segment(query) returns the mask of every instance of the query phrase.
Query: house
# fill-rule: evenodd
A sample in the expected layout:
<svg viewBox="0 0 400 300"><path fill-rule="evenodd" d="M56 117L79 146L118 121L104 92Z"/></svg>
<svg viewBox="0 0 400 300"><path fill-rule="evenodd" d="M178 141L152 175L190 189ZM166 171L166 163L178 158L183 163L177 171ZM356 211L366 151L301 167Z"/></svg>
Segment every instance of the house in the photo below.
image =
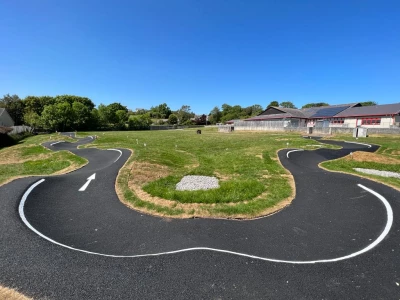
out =
<svg viewBox="0 0 400 300"><path fill-rule="evenodd" d="M0 126L9 127L10 127L14 126L14 122L13 120L5 109L6 108L0 108Z"/></svg>
<svg viewBox="0 0 400 300"><path fill-rule="evenodd" d="M280 122L284 121L284 127L304 127L306 124L309 116L306 111L296 109L279 107L269 107L259 115L244 120L247 121L265 121Z"/></svg>
<svg viewBox="0 0 400 300"><path fill-rule="evenodd" d="M259 115L251 118L245 119L245 121L270 121L267 126L274 127L283 126L284 128L289 127L314 127L318 128L337 127L342 127L353 128L360 126L374 128L383 128L400 127L400 103L383 105L367 106L363 106L359 103L353 103L349 104L345 104L317 107L313 107L301 110L297 109L277 107L269 107Z"/></svg>
<svg viewBox="0 0 400 300"><path fill-rule="evenodd" d="M354 128L360 126L370 128L381 128L400 127L400 102L395 104L391 104L359 107L353 107L345 110L335 115L333 119L331 119L331 127L341 126ZM338 119L342 123L337 123Z"/></svg>

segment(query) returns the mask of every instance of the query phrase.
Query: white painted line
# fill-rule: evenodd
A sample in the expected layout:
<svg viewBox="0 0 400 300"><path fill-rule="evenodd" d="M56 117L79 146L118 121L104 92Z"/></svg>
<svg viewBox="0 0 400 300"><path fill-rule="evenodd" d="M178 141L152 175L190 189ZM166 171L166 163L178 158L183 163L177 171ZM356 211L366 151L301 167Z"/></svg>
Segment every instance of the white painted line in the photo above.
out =
<svg viewBox="0 0 400 300"><path fill-rule="evenodd" d="M358 144L361 145L368 146L368 148L371 148L372 146L373 145L362 143L355 142L343 141L346 143Z"/></svg>
<svg viewBox="0 0 400 300"><path fill-rule="evenodd" d="M106 149L112 151L116 151L120 153L119 157L114 161L114 164L117 160L118 162L118 160L122 155L122 151L117 149Z"/></svg>
<svg viewBox="0 0 400 300"><path fill-rule="evenodd" d="M227 250L204 247L196 247L176 250L172 251L148 254L134 255L129 256L104 254L79 249L65 245L55 241L44 235L34 228L27 220L24 214L24 206L27 198L34 188L45 180L42 179L31 186L24 194L19 206L19 213L22 220L27 226L29 228L38 235L52 243L66 248L72 250L88 254L97 255L105 257L122 258L134 258L165 255L193 251L212 251L222 253L231 254L258 260L281 263L296 264L308 264L325 263L336 262L356 257L370 250L376 246L386 237L390 230L393 223L393 212L391 207L387 200L383 196L372 190L360 184L357 185L372 194L382 201L385 206L387 214L387 222L383 231L375 241L366 247L354 253L337 258L307 261L297 261L283 260L261 257Z"/></svg>
<svg viewBox="0 0 400 300"><path fill-rule="evenodd" d="M85 191L88 186L93 179L94 181L96 173L94 173L94 174L87 178L87 182L78 190L81 191Z"/></svg>
<svg viewBox="0 0 400 300"><path fill-rule="evenodd" d="M52 146L59 143L66 142L64 141L56 141L58 142L51 143L50 146Z"/></svg>
<svg viewBox="0 0 400 300"><path fill-rule="evenodd" d="M289 153L300 151L304 151L304 149L295 149L297 150L292 150L287 152L287 158L289 158Z"/></svg>
<svg viewBox="0 0 400 300"><path fill-rule="evenodd" d="M304 145L307 146L311 146L309 147L313 146L318 147L323 147L323 145Z"/></svg>

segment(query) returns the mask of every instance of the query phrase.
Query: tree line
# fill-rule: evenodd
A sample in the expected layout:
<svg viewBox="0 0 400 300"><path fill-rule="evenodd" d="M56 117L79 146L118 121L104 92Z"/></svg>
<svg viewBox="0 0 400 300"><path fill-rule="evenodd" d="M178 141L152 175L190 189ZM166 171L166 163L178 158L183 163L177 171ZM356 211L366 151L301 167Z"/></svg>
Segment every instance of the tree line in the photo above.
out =
<svg viewBox="0 0 400 300"><path fill-rule="evenodd" d="M58 131L81 130L140 130L149 129L151 125L202 125L224 123L230 120L250 118L259 114L265 110L261 105L257 104L245 107L238 105L231 106L225 103L221 107L215 106L208 115L196 115L191 109L189 105L182 105L180 109L173 111L165 103L146 109L136 109L134 112L116 101L108 105L100 104L97 108L90 98L72 95L44 96L28 96L22 99L15 95L6 94L0 100L0 106L5 108L13 119L16 125L28 125L35 130ZM265 109L271 107L297 108L291 101L272 101ZM320 103L310 103L303 105L301 109L312 107L330 105L322 102ZM362 102L362 106L377 105L373 101Z"/></svg>

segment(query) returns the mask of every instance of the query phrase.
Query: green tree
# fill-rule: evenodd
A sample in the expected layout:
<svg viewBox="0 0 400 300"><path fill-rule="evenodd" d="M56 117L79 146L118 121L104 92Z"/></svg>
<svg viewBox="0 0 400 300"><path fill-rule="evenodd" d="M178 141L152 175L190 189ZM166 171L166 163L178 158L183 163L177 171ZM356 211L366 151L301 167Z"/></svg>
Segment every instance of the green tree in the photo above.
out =
<svg viewBox="0 0 400 300"><path fill-rule="evenodd" d="M360 102L361 105L364 106L373 106L378 105L377 102L373 101L368 101L364 102Z"/></svg>
<svg viewBox="0 0 400 300"><path fill-rule="evenodd" d="M171 113L172 113L171 110L166 103L164 103L155 107L151 107L150 109L151 117L164 119L168 118Z"/></svg>
<svg viewBox="0 0 400 300"><path fill-rule="evenodd" d="M182 105L182 106L176 113L176 114L178 118L178 123L181 124L185 123L186 121L190 120L191 117L195 115L191 112L190 106L186 105Z"/></svg>
<svg viewBox="0 0 400 300"><path fill-rule="evenodd" d="M130 130L144 130L149 129L149 127L152 123L152 121L150 115L151 114L145 114L143 115L133 115L129 116L128 122L128 126Z"/></svg>
<svg viewBox="0 0 400 300"><path fill-rule="evenodd" d="M279 102L277 101L271 101L269 105L268 104L267 108L272 107L279 107Z"/></svg>
<svg viewBox="0 0 400 300"><path fill-rule="evenodd" d="M43 110L46 105L51 105L55 103L55 99L53 97L49 96L26 96L23 101L25 106L25 112L30 112L28 111L34 112L40 116L41 116Z"/></svg>
<svg viewBox="0 0 400 300"><path fill-rule="evenodd" d="M89 122L91 117L91 111L87 105L86 107L83 103L79 102L73 102L72 107L72 112L74 117L73 120L74 127L75 130L88 129Z"/></svg>
<svg viewBox="0 0 400 300"><path fill-rule="evenodd" d="M328 103L324 103L320 102L322 103L309 103L302 106L302 109L314 107L329 106L329 104Z"/></svg>
<svg viewBox="0 0 400 300"><path fill-rule="evenodd" d="M90 111L95 107L94 103L88 98L87 97L83 97L72 95L59 95L55 97L54 100L57 103L64 102L68 102L72 107L73 103L77 102L81 103L86 106L89 110Z"/></svg>
<svg viewBox="0 0 400 300"><path fill-rule="evenodd" d="M169 118L168 119L168 123L172 125L173 125L178 123L178 119L177 115L173 114L170 114Z"/></svg>
<svg viewBox="0 0 400 300"><path fill-rule="evenodd" d="M64 131L70 129L73 122L74 116L73 111L71 105L67 102L60 102L53 105L48 105L44 107L42 114L42 118L43 124L45 128L57 131Z"/></svg>
<svg viewBox="0 0 400 300"><path fill-rule="evenodd" d="M222 112L220 111L219 107L215 106L211 111L209 115L209 121L211 124L215 124L220 122L222 116Z"/></svg>
<svg viewBox="0 0 400 300"><path fill-rule="evenodd" d="M115 126L115 125L119 124L119 118L116 113L118 112L116 111L124 110L127 114L128 112L128 111L127 107L122 105L119 103L112 103L107 106L107 118L108 123L110 123Z"/></svg>
<svg viewBox="0 0 400 300"><path fill-rule="evenodd" d="M24 122L31 127L31 131L33 132L34 131L38 128L42 127L42 120L40 116L35 112L33 111L29 111L24 114Z"/></svg>
<svg viewBox="0 0 400 300"><path fill-rule="evenodd" d="M103 104L100 104L97 109L98 119L99 125L102 127L109 127L110 119L110 113L111 115L109 108Z"/></svg>
<svg viewBox="0 0 400 300"><path fill-rule="evenodd" d="M126 129L126 125L125 125L128 120L128 114L126 110L117 110L115 114L117 118L118 121L117 124L118 129L123 130L121 129Z"/></svg>
<svg viewBox="0 0 400 300"><path fill-rule="evenodd" d="M287 108L292 108L296 109L296 107L292 102L288 101L284 102L282 102L280 103L280 107Z"/></svg>

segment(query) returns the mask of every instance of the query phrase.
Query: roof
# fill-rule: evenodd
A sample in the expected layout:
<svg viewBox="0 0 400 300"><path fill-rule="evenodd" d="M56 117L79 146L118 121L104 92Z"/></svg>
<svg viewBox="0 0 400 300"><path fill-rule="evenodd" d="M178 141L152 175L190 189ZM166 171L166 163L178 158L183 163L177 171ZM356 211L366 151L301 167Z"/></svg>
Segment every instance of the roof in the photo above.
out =
<svg viewBox="0 0 400 300"><path fill-rule="evenodd" d="M327 118L335 116L343 111L344 111L355 106L360 105L359 103L353 103L349 104L344 104L327 106L315 107L307 109L307 114L309 118Z"/></svg>
<svg viewBox="0 0 400 300"><path fill-rule="evenodd" d="M241 121L241 119L234 119L227 121L224 123L228 124L232 124L236 121Z"/></svg>
<svg viewBox="0 0 400 300"><path fill-rule="evenodd" d="M2 115L5 110L5 108L0 108L0 117Z"/></svg>
<svg viewBox="0 0 400 300"><path fill-rule="evenodd" d="M296 109L291 108L287 108L271 106L267 108L267 109L257 116L252 117L244 120L249 121L259 121L272 119L293 118L297 118L306 119L307 117L304 113L303 111ZM280 111L283 113L271 114L264 114L267 110L272 109Z"/></svg>
<svg viewBox="0 0 400 300"><path fill-rule="evenodd" d="M393 104L379 105L371 106L353 107L341 112L334 117L341 117L372 116L393 115L395 115L400 114L400 103L397 103Z"/></svg>
<svg viewBox="0 0 400 300"><path fill-rule="evenodd" d="M246 119L244 120L246 121L260 121L274 119L292 118L294 117L291 114L287 113L281 113L283 114L279 114L263 115L256 116Z"/></svg>

